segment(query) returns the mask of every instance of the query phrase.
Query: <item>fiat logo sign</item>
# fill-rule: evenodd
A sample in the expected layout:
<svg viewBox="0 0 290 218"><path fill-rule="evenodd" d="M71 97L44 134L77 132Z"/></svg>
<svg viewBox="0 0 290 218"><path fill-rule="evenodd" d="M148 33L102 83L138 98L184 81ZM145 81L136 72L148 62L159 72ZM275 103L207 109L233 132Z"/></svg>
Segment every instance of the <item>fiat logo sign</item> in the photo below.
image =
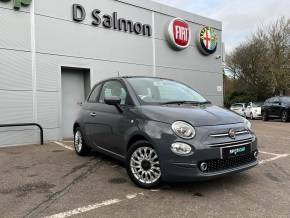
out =
<svg viewBox="0 0 290 218"><path fill-rule="evenodd" d="M168 32L167 37L170 44L173 48L177 50L181 50L187 48L189 45L191 41L191 31L189 26L184 20L179 18L174 18L169 24L168 28Z"/></svg>
<svg viewBox="0 0 290 218"><path fill-rule="evenodd" d="M236 135L236 134L235 130L231 129L230 129L228 134L230 138L235 139Z"/></svg>

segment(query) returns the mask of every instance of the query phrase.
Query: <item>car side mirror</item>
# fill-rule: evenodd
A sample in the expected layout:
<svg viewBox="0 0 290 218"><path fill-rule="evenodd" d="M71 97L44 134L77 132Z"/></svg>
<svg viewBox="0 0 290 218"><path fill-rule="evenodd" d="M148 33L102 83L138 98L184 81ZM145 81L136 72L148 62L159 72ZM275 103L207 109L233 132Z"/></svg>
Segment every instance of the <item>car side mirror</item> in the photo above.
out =
<svg viewBox="0 0 290 218"><path fill-rule="evenodd" d="M122 100L118 97L116 96L113 96L109 97L105 97L104 102L109 105L115 105L113 106L117 105L120 105L121 101Z"/></svg>
<svg viewBox="0 0 290 218"><path fill-rule="evenodd" d="M120 97L114 96L110 96L112 97L105 97L104 101L107 105L111 105L116 107L120 113L123 113L123 110L120 105L121 104L121 100Z"/></svg>

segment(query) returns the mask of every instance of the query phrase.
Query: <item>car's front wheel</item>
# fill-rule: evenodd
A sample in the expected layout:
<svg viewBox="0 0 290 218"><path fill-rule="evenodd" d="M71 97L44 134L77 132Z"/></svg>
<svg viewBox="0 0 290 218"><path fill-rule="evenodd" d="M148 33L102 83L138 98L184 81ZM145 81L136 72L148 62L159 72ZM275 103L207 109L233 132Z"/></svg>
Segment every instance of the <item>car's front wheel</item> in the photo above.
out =
<svg viewBox="0 0 290 218"><path fill-rule="evenodd" d="M81 130L79 127L75 129L74 134L74 146L75 150L78 155L83 156L89 153L90 149L86 144Z"/></svg>
<svg viewBox="0 0 290 218"><path fill-rule="evenodd" d="M161 171L160 167L159 158L155 149L148 142L144 141L139 141L132 145L128 151L127 160L126 165L127 163L127 171L129 176L134 183L138 186L144 188L152 188L158 186L161 182Z"/></svg>
<svg viewBox="0 0 290 218"><path fill-rule="evenodd" d="M288 122L289 118L288 117L288 113L285 109L284 111L282 111L281 117L283 122Z"/></svg>

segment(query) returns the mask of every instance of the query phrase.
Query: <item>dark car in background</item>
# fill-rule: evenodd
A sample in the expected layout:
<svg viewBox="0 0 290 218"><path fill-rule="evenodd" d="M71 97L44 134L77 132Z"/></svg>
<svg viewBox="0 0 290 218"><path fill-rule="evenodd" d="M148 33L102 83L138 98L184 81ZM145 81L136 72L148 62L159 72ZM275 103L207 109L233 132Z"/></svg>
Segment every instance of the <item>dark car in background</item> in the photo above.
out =
<svg viewBox="0 0 290 218"><path fill-rule="evenodd" d="M288 122L290 119L290 97L286 96L282 96L284 97L273 97L266 100L262 107L262 111L261 109L263 121L267 121L270 119L274 119L279 118L284 122Z"/></svg>
<svg viewBox="0 0 290 218"><path fill-rule="evenodd" d="M125 162L128 174L134 183L143 188L151 188L165 181L171 182L205 180L243 171L251 168L257 165L258 148L256 135L251 131L251 123L244 118L228 110L213 105L203 97L187 85L168 79L144 77L123 77L106 80L95 85L81 110L73 128L74 134L74 144L77 154L84 155L92 148Z"/></svg>

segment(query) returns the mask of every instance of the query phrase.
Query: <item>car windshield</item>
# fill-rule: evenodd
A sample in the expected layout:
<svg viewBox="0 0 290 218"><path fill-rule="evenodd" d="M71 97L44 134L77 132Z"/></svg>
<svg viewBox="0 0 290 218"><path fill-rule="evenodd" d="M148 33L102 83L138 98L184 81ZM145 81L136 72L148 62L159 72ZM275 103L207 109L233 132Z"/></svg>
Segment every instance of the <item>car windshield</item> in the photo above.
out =
<svg viewBox="0 0 290 218"><path fill-rule="evenodd" d="M281 97L281 99L283 102L290 103L290 97Z"/></svg>
<svg viewBox="0 0 290 218"><path fill-rule="evenodd" d="M155 78L129 78L128 81L143 104L162 104L195 103L197 104L202 103L209 103L208 101L195 91L187 86L177 82L170 80Z"/></svg>

